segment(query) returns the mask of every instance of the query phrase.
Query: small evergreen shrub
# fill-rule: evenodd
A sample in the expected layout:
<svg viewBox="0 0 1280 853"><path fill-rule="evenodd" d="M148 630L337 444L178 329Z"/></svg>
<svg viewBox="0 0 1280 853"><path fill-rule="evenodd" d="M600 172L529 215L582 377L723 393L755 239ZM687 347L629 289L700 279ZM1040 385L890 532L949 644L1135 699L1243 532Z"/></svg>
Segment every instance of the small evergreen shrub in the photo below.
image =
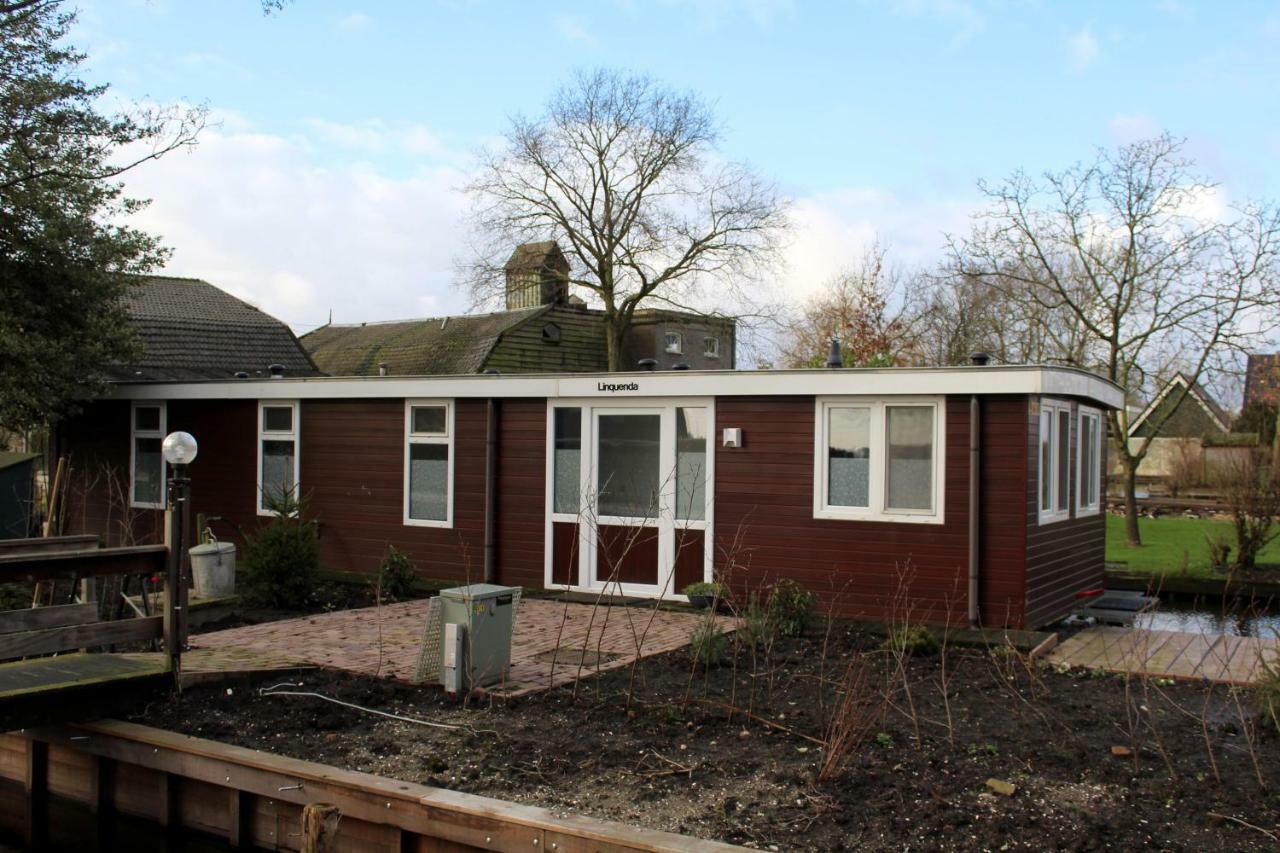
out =
<svg viewBox="0 0 1280 853"><path fill-rule="evenodd" d="M700 619L690 637L690 654L697 663L704 667L710 667L722 663L727 647L727 638L715 617L709 614Z"/></svg>
<svg viewBox="0 0 1280 853"><path fill-rule="evenodd" d="M416 569L411 559L392 545L388 545L388 552L379 569L376 585L380 600L386 602L393 602L407 599L413 596L417 576Z"/></svg>
<svg viewBox="0 0 1280 853"><path fill-rule="evenodd" d="M773 629L778 635L786 637L800 637L812 622L816 605L816 596L791 579L785 579L778 582L772 589L768 603L768 615Z"/></svg>
<svg viewBox="0 0 1280 853"><path fill-rule="evenodd" d="M892 631L883 643L882 648L892 651L901 651L909 655L920 654L933 654L939 651L939 642L928 629L922 626L911 626Z"/></svg>
<svg viewBox="0 0 1280 853"><path fill-rule="evenodd" d="M249 596L263 605L283 609L304 609L316 585L320 567L320 544L315 523L305 518L305 506L294 489L280 496L267 498L267 507L273 514L271 521L247 538L245 557L245 582Z"/></svg>

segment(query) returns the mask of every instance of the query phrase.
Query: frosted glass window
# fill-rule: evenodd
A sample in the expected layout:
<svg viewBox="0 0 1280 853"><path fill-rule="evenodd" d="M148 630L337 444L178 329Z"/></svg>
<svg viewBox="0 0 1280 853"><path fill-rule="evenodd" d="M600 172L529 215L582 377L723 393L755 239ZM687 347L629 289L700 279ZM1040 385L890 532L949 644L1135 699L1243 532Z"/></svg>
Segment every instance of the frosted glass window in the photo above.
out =
<svg viewBox="0 0 1280 853"><path fill-rule="evenodd" d="M409 446L409 517L416 520L446 521L448 517L448 473L449 445L441 443L416 443Z"/></svg>
<svg viewBox="0 0 1280 853"><path fill-rule="evenodd" d="M597 486L599 515L643 519L656 519L661 481L659 452L661 433L661 417L655 414L629 415L600 415L598 422L598 475Z"/></svg>
<svg viewBox="0 0 1280 853"><path fill-rule="evenodd" d="M828 409L828 484L827 503L832 506L869 507L871 457L871 409L867 407L849 408L834 408Z"/></svg>
<svg viewBox="0 0 1280 853"><path fill-rule="evenodd" d="M581 463L581 408L554 408L554 457L553 461L554 489L553 507L555 513L578 514L580 507Z"/></svg>
<svg viewBox="0 0 1280 853"><path fill-rule="evenodd" d="M1090 510L1097 510L1100 505L1101 430L1100 417L1096 414L1081 413L1080 422L1079 447L1080 461L1080 481L1079 488L1081 509Z"/></svg>
<svg viewBox="0 0 1280 853"><path fill-rule="evenodd" d="M428 407L412 407L412 432L416 434L427 434L442 435L446 433L447 409L443 406L430 406Z"/></svg>
<svg viewBox="0 0 1280 853"><path fill-rule="evenodd" d="M1052 503L1053 492L1052 479L1053 449L1052 434L1053 410L1042 410L1040 428L1040 509L1042 513L1051 512L1053 508Z"/></svg>
<svg viewBox="0 0 1280 853"><path fill-rule="evenodd" d="M164 498L163 491L163 458L161 454L162 439L158 438L134 438L133 503L137 505L147 504L156 505L162 504Z"/></svg>
<svg viewBox="0 0 1280 853"><path fill-rule="evenodd" d="M293 440L263 440L262 445L262 483L261 508L270 509L269 500L279 500L295 488L295 466L294 461L295 445Z"/></svg>
<svg viewBox="0 0 1280 853"><path fill-rule="evenodd" d="M702 408L677 408L676 413L676 500L676 518L685 520L705 521L706 499L707 437L706 420L706 410Z"/></svg>
<svg viewBox="0 0 1280 853"><path fill-rule="evenodd" d="M273 432L292 432L293 406L263 406L263 430Z"/></svg>
<svg viewBox="0 0 1280 853"><path fill-rule="evenodd" d="M929 511L933 508L934 494L933 480L934 434L934 411L932 407L912 406L887 406L886 411L886 438L888 463L885 506L889 509Z"/></svg>

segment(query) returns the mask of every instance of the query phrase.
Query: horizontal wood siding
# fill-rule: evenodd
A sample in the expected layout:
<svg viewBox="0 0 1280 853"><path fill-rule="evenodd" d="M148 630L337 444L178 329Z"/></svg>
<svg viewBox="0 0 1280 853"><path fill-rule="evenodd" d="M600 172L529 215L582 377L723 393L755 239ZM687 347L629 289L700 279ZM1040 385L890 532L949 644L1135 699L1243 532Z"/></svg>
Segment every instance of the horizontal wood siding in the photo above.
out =
<svg viewBox="0 0 1280 853"><path fill-rule="evenodd" d="M1026 506L1027 554L1026 609L1028 627L1039 627L1061 619L1081 604L1075 595L1080 591L1103 586L1105 565L1105 515L1101 513L1081 518L1076 515L1076 496L1078 492L1078 401L1072 401L1070 449L1070 519L1041 525L1038 518L1039 438L1039 412L1036 406L1029 407L1027 422L1028 446ZM1106 471L1106 443L1104 439L1101 466Z"/></svg>
<svg viewBox="0 0 1280 853"><path fill-rule="evenodd" d="M131 424L131 410L129 401L112 400L88 403L80 414L61 422L58 432L61 452L69 457L64 506L62 534L99 534L108 546L139 544L155 544L163 541L163 513L154 510L129 508Z"/></svg>
<svg viewBox="0 0 1280 853"><path fill-rule="evenodd" d="M909 590L913 620L964 622L967 610L969 398L956 396L946 400L945 525L817 519L813 517L814 400L809 397L746 397L717 399L717 428L742 427L745 446L737 450L717 446L715 502L716 571L738 587L756 588L790 577L820 595L839 617L889 619L896 594ZM1001 480L1011 464L1016 477L1017 456L1025 453L1026 418L1012 415L1003 401L985 403L992 416L983 429L985 443L1001 447L983 465L996 490L985 504L982 618L986 625L1022 624L1022 551L1019 534L1006 531L1023 527L1025 503L1002 496L1007 488L1023 495L1021 482Z"/></svg>
<svg viewBox="0 0 1280 853"><path fill-rule="evenodd" d="M1027 453L1025 429L1029 399L1023 396L980 397L981 449L980 457L979 582L980 617L985 627L1021 627L1023 619L1021 604L1024 599L1026 528L1020 521L1024 509ZM966 422L968 418L968 400L963 397Z"/></svg>
<svg viewBox="0 0 1280 853"><path fill-rule="evenodd" d="M540 588L545 584L545 482L547 411L545 399L513 399L498 401L499 451L497 468L498 494L496 527L497 537L497 582L510 585Z"/></svg>

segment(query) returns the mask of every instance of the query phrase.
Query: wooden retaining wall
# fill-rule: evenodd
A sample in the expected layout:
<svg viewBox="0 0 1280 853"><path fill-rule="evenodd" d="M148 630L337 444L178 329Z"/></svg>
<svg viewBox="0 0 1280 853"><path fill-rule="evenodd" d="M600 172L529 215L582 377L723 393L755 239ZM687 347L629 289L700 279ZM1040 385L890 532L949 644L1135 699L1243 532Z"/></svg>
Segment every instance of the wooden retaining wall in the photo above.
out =
<svg viewBox="0 0 1280 853"><path fill-rule="evenodd" d="M688 851L706 853L743 849L724 844L583 817L558 817L548 810L335 768L120 721L101 722L0 735L0 831L37 850L49 843L67 849L116 849L107 834L120 818L140 819L157 826L194 831L226 840L232 846L284 850L301 849L300 818L304 805L327 802L341 811L336 851L401 852L497 850L569 853L580 851ZM83 820L70 840L65 837L73 822L57 816L70 803L93 817L86 825ZM142 849L135 834L128 837L131 848Z"/></svg>

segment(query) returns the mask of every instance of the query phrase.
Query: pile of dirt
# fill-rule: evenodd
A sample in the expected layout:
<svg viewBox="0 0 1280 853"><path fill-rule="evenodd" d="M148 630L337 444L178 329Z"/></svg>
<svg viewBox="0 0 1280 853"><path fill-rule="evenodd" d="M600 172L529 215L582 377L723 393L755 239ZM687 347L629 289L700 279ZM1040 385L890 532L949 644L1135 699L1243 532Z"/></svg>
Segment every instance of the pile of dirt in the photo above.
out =
<svg viewBox="0 0 1280 853"><path fill-rule="evenodd" d="M142 712L137 721L257 749L416 782L767 849L808 850L992 849L1081 850L1107 849L1274 850L1280 833L1280 801L1261 786L1280 784L1280 738L1259 730L1247 697L1218 688L1042 669L1009 650L949 649L942 655L900 658L878 650L879 639L838 627L833 633L780 643L768 653L747 654L706 671L694 669L682 652L646 659L636 666L513 702L451 702L435 689L330 673L304 678L304 689L372 708L460 727L446 730L378 717L309 697L261 695L255 688L212 686L192 690ZM867 731L841 770L820 781L834 709L839 706L848 662L865 662L863 687L845 720Z"/></svg>

